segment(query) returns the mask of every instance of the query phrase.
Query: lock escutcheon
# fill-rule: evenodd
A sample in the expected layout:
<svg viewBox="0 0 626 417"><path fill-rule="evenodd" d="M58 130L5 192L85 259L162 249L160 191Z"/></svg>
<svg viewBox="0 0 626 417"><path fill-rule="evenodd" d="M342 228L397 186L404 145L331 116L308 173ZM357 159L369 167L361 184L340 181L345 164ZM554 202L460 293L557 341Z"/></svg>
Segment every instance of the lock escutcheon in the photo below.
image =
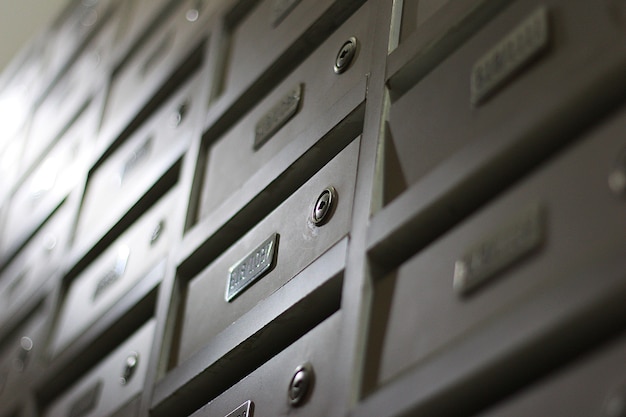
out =
<svg viewBox="0 0 626 417"><path fill-rule="evenodd" d="M335 188L330 186L323 190L316 200L312 210L311 217L312 222L317 226L321 226L329 220L333 213L336 205L337 197L337 192Z"/></svg>
<svg viewBox="0 0 626 417"><path fill-rule="evenodd" d="M356 37L350 37L341 47L338 52L335 60L334 69L335 74L340 74L344 72L348 69L356 54L358 45Z"/></svg>
<svg viewBox="0 0 626 417"><path fill-rule="evenodd" d="M121 375L120 380L120 385L127 385L134 374L136 370L139 363L139 353L134 351L128 355L125 361L124 368Z"/></svg>
<svg viewBox="0 0 626 417"><path fill-rule="evenodd" d="M290 382L288 390L288 400L290 405L294 407L302 405L308 396L309 392L312 390L314 382L314 373L312 365L308 362L297 367Z"/></svg>

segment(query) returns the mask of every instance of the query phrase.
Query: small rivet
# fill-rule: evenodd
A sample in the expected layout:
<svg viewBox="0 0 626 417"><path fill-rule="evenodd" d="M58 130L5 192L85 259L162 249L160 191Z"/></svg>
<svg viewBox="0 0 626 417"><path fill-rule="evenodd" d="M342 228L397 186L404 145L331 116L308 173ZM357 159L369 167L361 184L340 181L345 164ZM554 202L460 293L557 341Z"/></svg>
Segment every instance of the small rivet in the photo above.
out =
<svg viewBox="0 0 626 417"><path fill-rule="evenodd" d="M334 187L330 186L323 190L316 200L313 207L311 217L312 221L316 226L320 226L326 223L332 214L337 198L337 193Z"/></svg>
<svg viewBox="0 0 626 417"><path fill-rule="evenodd" d="M150 240L150 244L151 246L155 244L159 239L165 227L165 221L161 220L155 227L153 230Z"/></svg>
<svg viewBox="0 0 626 417"><path fill-rule="evenodd" d="M310 363L306 363L297 367L290 382L288 390L288 396L289 404L294 407L301 405L305 400L314 383L314 374L312 365Z"/></svg>
<svg viewBox="0 0 626 417"><path fill-rule="evenodd" d="M122 374L120 378L120 385L126 385L130 380L134 374L136 370L137 366L139 362L139 353L132 351L126 359L124 367Z"/></svg>
<svg viewBox="0 0 626 417"><path fill-rule="evenodd" d="M354 37L350 37L342 46L338 52L336 58L334 66L334 73L339 74L345 72L350 65L356 54L357 46L357 39Z"/></svg>

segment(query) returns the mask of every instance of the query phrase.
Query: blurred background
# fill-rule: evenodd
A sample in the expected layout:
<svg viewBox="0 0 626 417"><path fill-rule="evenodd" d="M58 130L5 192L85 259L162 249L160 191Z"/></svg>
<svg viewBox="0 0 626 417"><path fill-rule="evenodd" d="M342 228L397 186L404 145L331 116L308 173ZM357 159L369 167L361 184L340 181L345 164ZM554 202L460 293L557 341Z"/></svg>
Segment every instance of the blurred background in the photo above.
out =
<svg viewBox="0 0 626 417"><path fill-rule="evenodd" d="M4 69L10 61L25 44L30 39L40 32L42 28L48 26L59 13L63 6L67 4L68 0L0 0L0 26L2 29L2 35L0 38L0 72Z"/></svg>

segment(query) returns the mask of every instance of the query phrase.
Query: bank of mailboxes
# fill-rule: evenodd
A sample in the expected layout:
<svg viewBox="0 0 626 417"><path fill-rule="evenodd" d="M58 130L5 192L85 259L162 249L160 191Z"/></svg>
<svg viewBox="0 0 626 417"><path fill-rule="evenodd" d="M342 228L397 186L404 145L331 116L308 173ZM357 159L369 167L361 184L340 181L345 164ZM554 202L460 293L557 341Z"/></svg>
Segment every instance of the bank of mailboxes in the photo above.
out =
<svg viewBox="0 0 626 417"><path fill-rule="evenodd" d="M198 119L198 109L199 101L193 95L199 78L195 77L165 104L112 154L91 172L86 186L83 202L76 229L74 244L79 246L99 238L159 180L185 152L191 141L196 128L194 121Z"/></svg>
<svg viewBox="0 0 626 417"><path fill-rule="evenodd" d="M111 415L130 402L142 391L148 367L148 362L154 335L155 323L153 319L147 322L131 336L68 389L48 407L43 412L43 417L84 417L107 416ZM126 415L134 415L131 411Z"/></svg>
<svg viewBox="0 0 626 417"><path fill-rule="evenodd" d="M57 354L82 333L136 285L154 266L167 257L171 242L178 232L173 224L172 217L176 210L179 196L175 187L165 195L70 283L62 303L51 346L52 353Z"/></svg>
<svg viewBox="0 0 626 417"><path fill-rule="evenodd" d="M69 230L74 214L72 206L62 205L36 234L4 268L2 280L0 280L0 323L5 324L10 320L14 319L16 314L27 305L32 304L33 299L44 285L57 275L69 238Z"/></svg>
<svg viewBox="0 0 626 417"><path fill-rule="evenodd" d="M10 200L7 210L7 218L2 233L2 248L7 249L17 242L24 241L49 214L55 210L79 183L86 173L88 152L94 142L97 117L97 108L92 106L85 110L79 117L65 132L50 151L25 179ZM28 217L24 219L24 213L29 213Z"/></svg>
<svg viewBox="0 0 626 417"><path fill-rule="evenodd" d="M592 4L583 0L407 0L393 4L376 0L249 0L233 3L207 0L101 1L78 1L50 30L54 54L32 60L32 73L61 70L45 88L31 90L35 112L11 132L29 141L0 140L1 180L0 300L0 368L0 415L14 416L22 404L36 403L40 416L100 417L120 415L177 415L233 417L261 415L400 416L445 402L458 414L470 403L472 415L624 415L626 384L619 365L625 342L618 332L622 319L611 320L626 292L623 282L626 178L626 109L618 106L624 97L626 60L624 7L613 1ZM134 316L134 300L156 294L151 318ZM73 352L86 364L67 368L76 377L50 388ZM471 384L507 374L506 386L480 393ZM42 346L49 369L28 369L35 350ZM92 354L87 350L110 336L128 340ZM562 361L535 363L527 360L541 350ZM415 399L399 396L415 380ZM420 378L440 369L426 388ZM336 394L358 395L356 404ZM567 345L558 335L572 336Z"/></svg>
<svg viewBox="0 0 626 417"><path fill-rule="evenodd" d="M48 147L62 135L64 129L82 112L94 95L102 86L105 81L105 71L109 65L112 49L112 40L116 30L115 21L111 21L87 46L85 50L57 82L38 107L34 115L28 134L28 145L25 150L23 160L23 169L28 169L37 160ZM90 82L85 82L86 78Z"/></svg>
<svg viewBox="0 0 626 417"><path fill-rule="evenodd" d="M356 166L359 146L359 141L355 140L290 197L209 266L188 283L181 327L177 362L181 363L262 300L284 285L304 268L348 233L350 227Z"/></svg>
<svg viewBox="0 0 626 417"><path fill-rule="evenodd" d="M172 74L184 61L187 56L197 47L204 32L204 26L210 17L209 1L188 0L179 4L171 11L167 19L159 25L158 30L145 40L131 56L116 71L112 80L103 118L103 135L107 136L118 132L140 108Z"/></svg>
<svg viewBox="0 0 626 417"><path fill-rule="evenodd" d="M624 172L619 161L626 146L622 133L626 127L626 114L622 111L617 117L588 134L545 166L535 171L512 188L410 259L378 283L379 302L391 308L385 324L378 323L385 334L381 349L378 384L383 384L391 380L409 367L416 366L484 328L550 290L566 289L572 282L572 276L582 273L591 266L596 266L599 273L588 276L589 287L601 289L606 294L620 289L609 285L601 271L605 257L626 247L623 197L611 190L609 179L613 172ZM545 310L536 324L550 322L559 311ZM510 334L500 336L506 340L522 330L518 328L509 328ZM526 342L531 343L533 335L531 331ZM375 335L371 342L378 343Z"/></svg>
<svg viewBox="0 0 626 417"><path fill-rule="evenodd" d="M367 25L371 10L369 6L364 6L339 29L334 33L281 83L225 134L209 147L199 207L199 218L206 217L219 208L232 195L241 190L248 181L282 152L303 154L316 143L309 136L301 134L315 124L317 128L327 119L330 128L345 116L364 99L366 74L371 35ZM358 54L340 70L334 70L338 53L345 44L351 45ZM359 89L353 102L349 93ZM337 117L328 117L329 113Z"/></svg>
<svg viewBox="0 0 626 417"><path fill-rule="evenodd" d="M223 416L228 417L250 417L267 415L278 416L312 416L328 415L328 410L332 405L329 401L332 396L333 385L332 380L336 357L327 353L336 351L340 328L341 313L338 312L328 318L297 341L246 377L224 393L196 412L191 417ZM272 384L266 383L272 380Z"/></svg>
<svg viewBox="0 0 626 417"><path fill-rule="evenodd" d="M403 183L409 186L417 183L450 160L452 156L465 147L488 156L510 158L512 167L537 158L564 141L563 131L570 135L576 132L574 128L592 117L604 104L611 92L601 86L622 70L626 63L626 49L610 40L624 35L623 29L616 24L607 7L590 7L588 2L552 1L519 1L513 3L489 22L406 92L392 102L389 112L389 141L393 143L390 159L398 162L387 167L392 186ZM594 36L588 36L580 31L581 25L594 27ZM389 189L388 200L392 199L401 191ZM494 161L485 160L482 168ZM455 167L464 165L455 159ZM517 155L505 156L513 150Z"/></svg>
<svg viewBox="0 0 626 417"><path fill-rule="evenodd" d="M4 338L0 344L0 403L4 406L17 406L17 401L23 397L34 374L41 371L42 362L41 355L45 341L47 325L49 318L44 308L38 307L28 315L10 335Z"/></svg>

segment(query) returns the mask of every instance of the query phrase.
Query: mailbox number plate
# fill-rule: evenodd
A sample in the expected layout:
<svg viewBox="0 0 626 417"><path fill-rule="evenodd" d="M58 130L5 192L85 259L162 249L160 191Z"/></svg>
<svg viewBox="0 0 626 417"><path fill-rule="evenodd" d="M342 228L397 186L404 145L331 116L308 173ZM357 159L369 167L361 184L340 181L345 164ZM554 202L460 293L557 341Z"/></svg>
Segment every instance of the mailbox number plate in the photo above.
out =
<svg viewBox="0 0 626 417"><path fill-rule="evenodd" d="M229 269L228 277L228 281L225 298L227 302L231 301L238 295L254 282L271 271L274 266L279 235L274 233L252 252Z"/></svg>

